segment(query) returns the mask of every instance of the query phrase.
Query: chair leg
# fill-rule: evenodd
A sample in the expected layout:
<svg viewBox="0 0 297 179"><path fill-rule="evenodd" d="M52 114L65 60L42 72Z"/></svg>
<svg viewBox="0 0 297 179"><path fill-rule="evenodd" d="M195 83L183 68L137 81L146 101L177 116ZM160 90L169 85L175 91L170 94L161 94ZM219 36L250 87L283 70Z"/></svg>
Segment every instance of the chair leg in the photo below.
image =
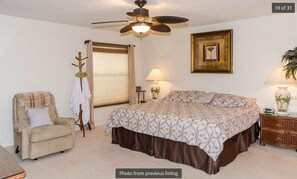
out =
<svg viewBox="0 0 297 179"><path fill-rule="evenodd" d="M19 146L17 146L15 150L16 155L18 152L19 154Z"/></svg>

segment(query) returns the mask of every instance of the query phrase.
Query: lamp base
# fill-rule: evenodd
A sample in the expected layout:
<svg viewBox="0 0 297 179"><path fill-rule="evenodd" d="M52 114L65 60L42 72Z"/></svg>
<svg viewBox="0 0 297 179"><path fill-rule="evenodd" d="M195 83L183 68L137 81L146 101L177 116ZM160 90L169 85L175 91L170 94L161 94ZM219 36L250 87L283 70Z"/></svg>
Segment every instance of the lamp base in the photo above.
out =
<svg viewBox="0 0 297 179"><path fill-rule="evenodd" d="M154 83L151 89L152 97L152 99L158 99L158 96L160 92L160 85L159 87L158 83Z"/></svg>
<svg viewBox="0 0 297 179"><path fill-rule="evenodd" d="M275 99L277 106L278 112L276 113L285 114L289 114L287 113L289 104L291 99L291 95L289 91L286 89L289 87L277 87L279 88L275 93Z"/></svg>

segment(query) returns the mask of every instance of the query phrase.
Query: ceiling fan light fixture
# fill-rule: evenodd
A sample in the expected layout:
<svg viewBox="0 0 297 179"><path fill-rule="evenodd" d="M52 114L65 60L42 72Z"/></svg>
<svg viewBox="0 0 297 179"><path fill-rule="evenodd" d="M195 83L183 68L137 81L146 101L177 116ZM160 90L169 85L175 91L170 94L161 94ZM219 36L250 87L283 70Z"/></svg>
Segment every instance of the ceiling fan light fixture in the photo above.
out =
<svg viewBox="0 0 297 179"><path fill-rule="evenodd" d="M141 34L145 33L150 30L150 26L146 23L140 22L141 23L136 23L136 24L132 26L133 31L135 31L137 33Z"/></svg>
<svg viewBox="0 0 297 179"><path fill-rule="evenodd" d="M149 17L149 10L143 7L147 4L147 0L135 0L134 2L138 7L131 12L131 11L126 13L129 17L130 15L130 20L111 21L95 22L91 24L102 24L106 23L123 22L129 22L127 25L122 28L121 27L120 33L124 33L128 32L132 30L138 34L142 35L142 34L147 32L150 30L157 32L166 33L172 32L171 31L170 27L165 24L169 23L170 24L183 23L188 21L188 19L183 17L173 16L161 16ZM142 36L137 36L140 37Z"/></svg>

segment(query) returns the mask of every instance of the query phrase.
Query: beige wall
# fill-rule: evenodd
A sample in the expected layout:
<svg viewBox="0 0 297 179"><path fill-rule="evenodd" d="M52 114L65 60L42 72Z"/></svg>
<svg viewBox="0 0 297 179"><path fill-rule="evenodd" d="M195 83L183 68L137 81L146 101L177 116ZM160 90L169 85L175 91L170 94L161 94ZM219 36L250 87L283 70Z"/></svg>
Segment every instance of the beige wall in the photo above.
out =
<svg viewBox="0 0 297 179"><path fill-rule="evenodd" d="M237 94L257 98L259 104L263 107L274 107L274 93L277 87L264 84L264 82L268 77L274 68L281 64L282 56L284 52L297 46L297 26L296 22L297 14L285 14L244 20L212 25L182 29L172 29L171 36L162 36L150 35L143 40L141 50L143 65L147 68L137 75L142 85L149 89L151 83L144 80L152 68L160 68L167 80L161 83L161 96L165 95L172 89L187 89L194 90L198 89L202 90ZM233 29L233 74L202 74L190 72L190 34L194 33L221 30L224 29ZM297 101L293 100L290 110L297 112ZM296 87L289 88L296 100L297 92Z"/></svg>

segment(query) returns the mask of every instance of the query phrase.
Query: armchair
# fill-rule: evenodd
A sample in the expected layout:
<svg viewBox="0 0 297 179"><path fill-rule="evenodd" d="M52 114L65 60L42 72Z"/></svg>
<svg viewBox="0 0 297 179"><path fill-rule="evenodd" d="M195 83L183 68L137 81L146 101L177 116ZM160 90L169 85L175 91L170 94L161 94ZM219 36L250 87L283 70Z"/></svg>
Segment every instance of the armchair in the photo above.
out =
<svg viewBox="0 0 297 179"><path fill-rule="evenodd" d="M48 92L31 92L27 93L20 93L15 95L13 99L13 124L14 144L15 152L23 159L36 159L40 157L54 153L59 152L73 148L74 144L75 136L75 122L74 118L63 118L59 117L56 108L54 96ZM30 128L30 122L27 113L27 108L39 108L49 106L49 116L54 125L35 127L37 128Z"/></svg>

